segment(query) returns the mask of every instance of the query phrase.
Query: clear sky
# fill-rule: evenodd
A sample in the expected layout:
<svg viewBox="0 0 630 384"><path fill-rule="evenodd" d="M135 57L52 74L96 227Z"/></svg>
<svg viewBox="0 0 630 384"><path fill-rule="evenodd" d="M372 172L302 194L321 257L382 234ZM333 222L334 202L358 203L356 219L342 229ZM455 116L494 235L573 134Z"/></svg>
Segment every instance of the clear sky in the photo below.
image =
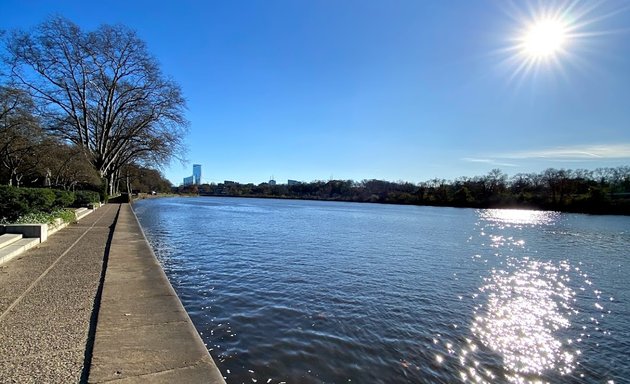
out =
<svg viewBox="0 0 630 384"><path fill-rule="evenodd" d="M274 176L275 180L378 179L418 182L436 177L450 179L484 174L496 167L511 175L550 168L594 168L604 166L630 165L630 3L626 1L470 1L275 0L227 1L48 1L2 0L0 29L31 28L51 15L63 15L88 30L104 23L122 23L136 30L162 65L162 70L181 85L187 100L190 131L186 139L189 164L172 163L163 173L176 185L192 173L192 163L203 164L203 182L238 181L260 183ZM534 56L522 46L533 24L552 19L563 27L562 44L549 56ZM554 41L552 36L543 35L543 42Z"/></svg>

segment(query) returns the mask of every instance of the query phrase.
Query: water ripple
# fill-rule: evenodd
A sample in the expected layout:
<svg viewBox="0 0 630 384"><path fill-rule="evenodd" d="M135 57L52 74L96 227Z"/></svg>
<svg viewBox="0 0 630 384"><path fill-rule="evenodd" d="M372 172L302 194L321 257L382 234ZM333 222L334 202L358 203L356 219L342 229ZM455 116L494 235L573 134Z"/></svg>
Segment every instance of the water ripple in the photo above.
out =
<svg viewBox="0 0 630 384"><path fill-rule="evenodd" d="M144 229L168 276L228 383L384 383L467 382L512 383L543 382L556 383L621 382L630 375L630 326L630 286L627 279L630 220L544 212L407 207L360 204L218 198L142 200L135 207Z"/></svg>

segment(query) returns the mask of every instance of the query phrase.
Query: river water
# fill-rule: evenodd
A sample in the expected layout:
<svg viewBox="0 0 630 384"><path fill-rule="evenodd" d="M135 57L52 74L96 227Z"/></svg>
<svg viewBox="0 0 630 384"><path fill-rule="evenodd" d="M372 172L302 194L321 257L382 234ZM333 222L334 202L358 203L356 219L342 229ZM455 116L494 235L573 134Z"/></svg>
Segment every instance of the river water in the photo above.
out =
<svg viewBox="0 0 630 384"><path fill-rule="evenodd" d="M181 300L228 383L445 383L468 382L495 383L625 383L630 382L630 217L581 215L511 210L482 210L308 201L198 197L150 199L133 204L147 236Z"/></svg>

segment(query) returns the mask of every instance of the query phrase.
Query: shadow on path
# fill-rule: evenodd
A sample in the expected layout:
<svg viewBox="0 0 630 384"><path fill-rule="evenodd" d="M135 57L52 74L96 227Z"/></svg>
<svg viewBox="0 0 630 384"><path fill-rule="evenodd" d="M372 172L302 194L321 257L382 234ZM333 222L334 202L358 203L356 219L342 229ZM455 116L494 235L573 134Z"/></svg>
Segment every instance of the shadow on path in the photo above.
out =
<svg viewBox="0 0 630 384"><path fill-rule="evenodd" d="M120 204L113 222L109 227L109 232L105 249L104 254L98 288L94 299L93 310L90 319L89 327L84 356L83 370L81 374L80 383L83 384L88 383L90 369L93 351L98 317L105 278L113 236L120 211Z"/></svg>

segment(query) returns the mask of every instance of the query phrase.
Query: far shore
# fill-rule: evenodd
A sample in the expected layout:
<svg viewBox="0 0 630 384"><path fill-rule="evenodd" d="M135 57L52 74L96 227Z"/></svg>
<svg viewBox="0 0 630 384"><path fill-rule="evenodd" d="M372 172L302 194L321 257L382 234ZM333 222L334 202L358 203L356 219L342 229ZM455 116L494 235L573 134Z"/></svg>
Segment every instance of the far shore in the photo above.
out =
<svg viewBox="0 0 630 384"><path fill-rule="evenodd" d="M303 197L289 196L248 195L212 194L205 193L193 194L188 194L160 193L153 195L151 194L141 193L136 196L133 196L133 200L174 197L207 197L238 198L253 199L255 198L266 199L316 201L339 202L377 204L419 206L457 208L480 209L515 209L545 211L552 211L566 213L593 214L594 215L611 215L630 216L630 211L626 212L622 210L618 212L611 209L602 209L602 207L592 207L592 210L587 207L580 207L585 209L571 209L571 207L564 207L559 205L549 204L538 206L530 204L472 204L468 205L462 204L457 205L441 204L432 204L426 203L422 204L406 202L380 201L373 201L357 200L338 198Z"/></svg>

